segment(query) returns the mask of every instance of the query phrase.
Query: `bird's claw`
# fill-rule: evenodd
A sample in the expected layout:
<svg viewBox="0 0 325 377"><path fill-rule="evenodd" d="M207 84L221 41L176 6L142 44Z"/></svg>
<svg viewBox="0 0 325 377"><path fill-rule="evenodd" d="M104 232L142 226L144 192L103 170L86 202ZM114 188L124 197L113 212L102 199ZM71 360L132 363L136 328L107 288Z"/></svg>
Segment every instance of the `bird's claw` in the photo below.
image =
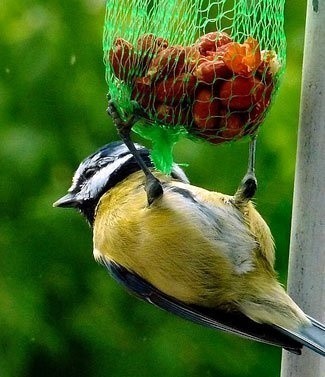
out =
<svg viewBox="0 0 325 377"><path fill-rule="evenodd" d="M163 194L163 189L160 181L152 175L152 176L147 177L145 185L145 189L147 196L148 205L150 206L154 201L160 198Z"/></svg>
<svg viewBox="0 0 325 377"><path fill-rule="evenodd" d="M252 198L254 196L257 189L257 180L254 173L249 173L245 175L241 183L243 197L247 198L248 199Z"/></svg>
<svg viewBox="0 0 325 377"><path fill-rule="evenodd" d="M163 194L163 190L162 186L160 182L152 173L148 168L142 159L139 153L135 147L130 137L130 133L133 126L139 118L139 114L135 114L131 115L127 121L123 121L115 104L113 100L109 100L108 103L107 113L111 116L119 134L121 138L124 142L131 152L146 176L145 190L147 194L147 199L149 207L155 200L160 198Z"/></svg>
<svg viewBox="0 0 325 377"><path fill-rule="evenodd" d="M107 112L112 118L114 122L119 134L123 136L128 136L133 126L137 121L138 120L138 116L137 114L131 115L127 121L123 121L115 104L114 101L110 100L108 102Z"/></svg>

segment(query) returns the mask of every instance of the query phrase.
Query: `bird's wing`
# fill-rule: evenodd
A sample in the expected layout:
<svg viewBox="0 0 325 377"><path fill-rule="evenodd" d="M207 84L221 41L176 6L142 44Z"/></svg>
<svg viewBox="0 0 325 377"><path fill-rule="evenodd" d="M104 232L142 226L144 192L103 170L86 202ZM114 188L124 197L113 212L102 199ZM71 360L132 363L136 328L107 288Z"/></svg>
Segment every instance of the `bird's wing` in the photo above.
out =
<svg viewBox="0 0 325 377"><path fill-rule="evenodd" d="M251 320L240 312L230 312L206 308L198 306L184 304L164 294L142 278L134 273L119 265L102 257L101 261L106 267L114 278L139 298L190 321L212 328L222 330L253 340L285 348L289 351L297 354L301 353L302 344L286 335L277 329L265 324L259 324Z"/></svg>
<svg viewBox="0 0 325 377"><path fill-rule="evenodd" d="M187 199L187 205L192 201L195 205L195 213L202 212L209 220L210 225L207 229L215 229L217 232L221 225L224 225L219 234L214 234L228 244L228 256L231 260L237 272L241 273L249 271L254 263L252 259L253 258L252 251L258 247L259 253L264 258L268 265L270 270L273 270L275 255L273 237L267 224L255 208L253 203L250 201L243 206L238 206L234 204L234 197L216 192L209 191L201 188L174 181L170 188L171 191ZM230 234L232 238L223 238ZM213 226L219 224L219 226Z"/></svg>

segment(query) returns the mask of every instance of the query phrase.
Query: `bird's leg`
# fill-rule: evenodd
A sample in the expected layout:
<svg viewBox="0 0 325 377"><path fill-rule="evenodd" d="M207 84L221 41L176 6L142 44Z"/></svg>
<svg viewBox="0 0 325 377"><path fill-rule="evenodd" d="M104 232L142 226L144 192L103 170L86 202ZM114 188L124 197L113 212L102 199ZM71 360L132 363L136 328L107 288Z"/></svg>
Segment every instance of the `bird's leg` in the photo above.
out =
<svg viewBox="0 0 325 377"><path fill-rule="evenodd" d="M112 118L115 124L120 137L126 145L140 167L144 173L146 178L145 189L147 195L147 199L149 206L157 199L161 197L163 193L163 189L160 181L153 175L151 171L143 160L131 139L130 135L132 127L139 118L135 115L131 116L125 123L120 116L113 101L109 101L108 106L107 112Z"/></svg>
<svg viewBox="0 0 325 377"><path fill-rule="evenodd" d="M256 140L255 135L251 140L249 146L249 151L248 166L247 171L238 188L234 196L235 204L245 203L251 199L254 195L256 191L257 187L257 180L255 174L255 162Z"/></svg>

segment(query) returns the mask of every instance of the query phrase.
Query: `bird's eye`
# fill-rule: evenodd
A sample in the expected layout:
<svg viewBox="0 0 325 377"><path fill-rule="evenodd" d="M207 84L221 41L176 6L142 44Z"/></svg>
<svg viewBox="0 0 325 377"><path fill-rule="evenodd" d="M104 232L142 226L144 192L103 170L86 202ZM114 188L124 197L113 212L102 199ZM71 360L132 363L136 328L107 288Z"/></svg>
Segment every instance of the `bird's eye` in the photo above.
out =
<svg viewBox="0 0 325 377"><path fill-rule="evenodd" d="M83 175L84 175L85 179L88 179L93 176L96 171L96 169L92 168L90 168L86 170Z"/></svg>

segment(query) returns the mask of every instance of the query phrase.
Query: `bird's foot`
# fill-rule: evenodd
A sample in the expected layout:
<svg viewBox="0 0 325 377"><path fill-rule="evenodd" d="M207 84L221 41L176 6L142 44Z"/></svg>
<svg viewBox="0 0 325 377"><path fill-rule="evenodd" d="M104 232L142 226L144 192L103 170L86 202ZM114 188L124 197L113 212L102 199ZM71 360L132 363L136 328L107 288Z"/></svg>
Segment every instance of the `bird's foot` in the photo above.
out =
<svg viewBox="0 0 325 377"><path fill-rule="evenodd" d="M163 190L161 182L155 177L152 174L146 177L145 189L147 196L148 205L150 206L153 202L159 199L163 194Z"/></svg>
<svg viewBox="0 0 325 377"><path fill-rule="evenodd" d="M257 189L257 181L256 177L254 173L247 173L244 177L241 183L241 188L242 196L247 199L251 199L255 194Z"/></svg>
<svg viewBox="0 0 325 377"><path fill-rule="evenodd" d="M149 206L156 200L160 198L163 194L163 189L161 183L153 174L145 163L135 146L130 136L131 130L135 123L140 117L136 114L131 116L127 121L123 121L119 113L115 104L112 100L109 100L108 105L107 112L112 118L116 126L118 132L121 138L124 142L134 157L140 167L144 173L146 178L145 189L147 195L147 199Z"/></svg>

